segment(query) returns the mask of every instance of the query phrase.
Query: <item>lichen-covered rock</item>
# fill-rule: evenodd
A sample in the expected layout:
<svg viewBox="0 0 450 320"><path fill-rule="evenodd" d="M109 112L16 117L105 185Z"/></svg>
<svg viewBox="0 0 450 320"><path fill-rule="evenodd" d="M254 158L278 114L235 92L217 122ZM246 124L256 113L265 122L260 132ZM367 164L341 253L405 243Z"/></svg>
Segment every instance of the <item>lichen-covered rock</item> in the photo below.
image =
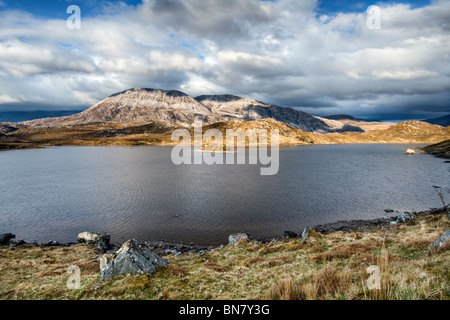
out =
<svg viewBox="0 0 450 320"><path fill-rule="evenodd" d="M4 234L0 234L0 244L4 245L8 243L9 241L10 240L16 237L14 234L10 233L6 233Z"/></svg>
<svg viewBox="0 0 450 320"><path fill-rule="evenodd" d="M250 241L251 239L250 235L249 235L245 233L237 233L229 236L229 244L237 243L238 242L242 240L245 241Z"/></svg>
<svg viewBox="0 0 450 320"><path fill-rule="evenodd" d="M434 242L432 244L433 247L437 249L441 248L444 244L446 242L450 242L450 231L448 231L445 233L439 238Z"/></svg>
<svg viewBox="0 0 450 320"><path fill-rule="evenodd" d="M101 281L113 277L117 275L139 273L152 274L156 272L158 268L166 267L167 263L167 260L161 258L155 253L139 243L136 239L132 239L123 244L116 254L104 254L100 260Z"/></svg>
<svg viewBox="0 0 450 320"><path fill-rule="evenodd" d="M94 244L94 246L102 252L104 253L105 252L109 249L110 245L110 235L103 233L85 232L83 232L78 235L77 243L83 243Z"/></svg>

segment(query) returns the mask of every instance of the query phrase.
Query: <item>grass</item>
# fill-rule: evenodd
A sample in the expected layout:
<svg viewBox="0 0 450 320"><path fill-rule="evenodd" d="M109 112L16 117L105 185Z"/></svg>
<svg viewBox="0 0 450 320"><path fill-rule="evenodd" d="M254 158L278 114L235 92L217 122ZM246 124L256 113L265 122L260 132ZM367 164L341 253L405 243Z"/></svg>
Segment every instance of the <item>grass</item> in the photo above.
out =
<svg viewBox="0 0 450 320"><path fill-rule="evenodd" d="M366 299L370 300L389 299L449 299L450 292L449 283L450 254L447 246L438 250L430 250L429 245L450 227L450 223L445 215L418 214L414 223L403 224L363 233L331 232L323 235L312 231L308 240L292 239L265 244L254 242L240 242L210 251L203 255L166 256L170 261L168 267L151 276L143 275L124 275L100 282L99 263L99 253L92 246L81 244L70 247L40 247L28 245L14 248L0 246L0 299L172 299L181 300L238 299L272 299L277 300L306 299ZM81 268L81 289L70 290L65 286L70 275L66 270L71 264ZM370 290L366 284L370 276L366 268L375 265L380 269L380 290Z"/></svg>
<svg viewBox="0 0 450 320"><path fill-rule="evenodd" d="M99 123L77 124L60 127L24 127L6 134L0 134L0 150L5 149L39 148L53 146L173 146L179 143L171 141L172 131L180 126L168 127L161 123L146 123L124 122L122 123ZM450 127L444 128L424 123L414 122L401 123L387 129L371 130L364 133L351 132L324 134L307 132L293 128L284 123L271 119L250 121L235 121L221 122L203 127L203 132L210 129L218 129L225 138L226 129L241 129L245 131L251 129L259 130L264 129L268 131L268 144L271 140L271 129L279 129L279 142L280 146L311 144L324 144L337 143L341 144L358 143L437 143L450 138ZM438 145L423 149L429 152L448 150L448 140ZM223 144L227 143L224 138Z"/></svg>

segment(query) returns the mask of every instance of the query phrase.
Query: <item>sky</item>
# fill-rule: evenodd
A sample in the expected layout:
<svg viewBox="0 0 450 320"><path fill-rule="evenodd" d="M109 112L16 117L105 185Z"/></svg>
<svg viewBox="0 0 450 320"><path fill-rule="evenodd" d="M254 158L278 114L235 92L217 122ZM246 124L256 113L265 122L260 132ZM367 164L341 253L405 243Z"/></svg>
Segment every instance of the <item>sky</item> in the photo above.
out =
<svg viewBox="0 0 450 320"><path fill-rule="evenodd" d="M348 114L361 118L385 120L407 120L439 117L450 113L450 0L401 1L257 0L154 0L106 1L90 0L14 1L0 0L0 110L84 110L114 93L136 87L180 90L194 97L207 94L232 94L282 106L292 107L315 115ZM66 13L70 4L80 7L80 29L67 28L67 22L73 12ZM371 5L379 8L379 21L374 11L367 10Z"/></svg>

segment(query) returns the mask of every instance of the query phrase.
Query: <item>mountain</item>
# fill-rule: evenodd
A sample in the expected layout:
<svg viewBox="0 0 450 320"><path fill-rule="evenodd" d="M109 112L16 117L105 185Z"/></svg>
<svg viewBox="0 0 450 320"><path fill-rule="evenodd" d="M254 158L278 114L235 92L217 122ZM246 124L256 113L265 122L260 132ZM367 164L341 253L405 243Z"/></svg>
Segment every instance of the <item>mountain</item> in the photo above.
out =
<svg viewBox="0 0 450 320"><path fill-rule="evenodd" d="M88 123L131 122L151 123L152 122L163 122L169 125L173 124L190 125L196 120L200 120L204 123L214 123L221 119L213 115L211 111L205 106L186 94L179 91L170 91L155 89L147 89L135 88L114 94L98 103L90 108L80 113L70 116L63 117L42 119L24 122L22 123L27 125L54 126L61 126Z"/></svg>
<svg viewBox="0 0 450 320"><path fill-rule="evenodd" d="M24 125L53 127L92 123L122 123L126 122L141 123L151 123L156 122L171 126L175 125L192 126L196 120L201 121L204 125L237 119L248 121L267 119L272 119L283 122L294 128L310 132L327 133L352 131L357 132L364 132L361 128L347 125L337 121L320 118L297 110L266 104L255 100L228 95L216 96L202 96L195 99L180 91L168 91L156 89L148 89L134 88L113 95L103 100L85 111L74 115L63 117L41 119L23 122Z"/></svg>
<svg viewBox="0 0 450 320"><path fill-rule="evenodd" d="M445 127L450 126L450 114L442 117L430 119L424 120L423 121L431 124L438 125Z"/></svg>
<svg viewBox="0 0 450 320"><path fill-rule="evenodd" d="M249 121L268 119L273 119L285 123L293 128L309 132L325 133L342 132L350 131L355 132L362 132L364 131L360 128L344 124L341 122L322 118L311 115L307 113L290 108L267 104L256 100L230 95L204 95L194 99L208 107L213 113L226 119L239 119Z"/></svg>

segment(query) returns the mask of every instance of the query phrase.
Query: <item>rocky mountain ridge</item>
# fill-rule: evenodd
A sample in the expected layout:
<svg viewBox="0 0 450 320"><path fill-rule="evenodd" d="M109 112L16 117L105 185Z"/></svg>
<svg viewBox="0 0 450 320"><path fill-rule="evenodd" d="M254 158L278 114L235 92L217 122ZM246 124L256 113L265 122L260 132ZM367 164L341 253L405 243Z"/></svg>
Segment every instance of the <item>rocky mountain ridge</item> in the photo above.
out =
<svg viewBox="0 0 450 320"><path fill-rule="evenodd" d="M212 96L202 96L195 99L180 91L136 88L114 94L82 112L71 116L41 119L22 122L23 125L56 127L92 123L104 123L135 122L150 123L155 122L164 123L169 126L173 125L192 126L196 120L204 124L210 124L238 119L248 121L267 119L273 119L285 123L294 128L309 132L326 133L333 133L350 131L355 132L363 132L362 128L346 125L341 122L318 117L293 109L268 104L251 99L238 97L230 95Z"/></svg>
<svg viewBox="0 0 450 320"><path fill-rule="evenodd" d="M212 112L226 118L233 119L241 119L246 121L250 121L266 119L273 119L277 121L285 123L293 128L309 132L325 133L342 132L363 132L363 129L353 126L347 125L339 121L331 120L311 115L307 113L290 108L267 104L253 99L245 98L229 95L214 95L210 96L201 96L196 98L196 100L207 106Z"/></svg>

